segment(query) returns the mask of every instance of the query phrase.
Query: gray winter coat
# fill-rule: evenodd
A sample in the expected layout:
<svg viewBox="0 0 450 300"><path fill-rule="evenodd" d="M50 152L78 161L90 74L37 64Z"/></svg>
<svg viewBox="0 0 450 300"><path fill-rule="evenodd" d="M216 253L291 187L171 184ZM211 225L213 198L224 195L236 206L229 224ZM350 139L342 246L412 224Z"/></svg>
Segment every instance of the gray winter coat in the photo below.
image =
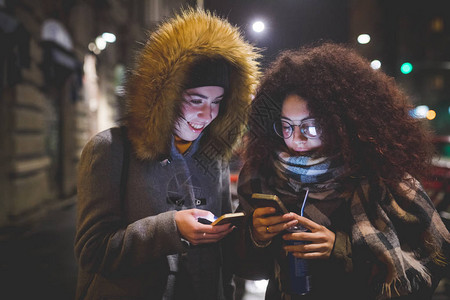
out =
<svg viewBox="0 0 450 300"><path fill-rule="evenodd" d="M223 279L228 293L232 292L230 277L222 273L222 253L219 244L209 244L202 246L189 246L180 236L174 218L175 211L183 209L194 208L209 210L217 216L231 211L228 168L219 161L209 162L196 161L196 151L199 144L197 140L184 155L179 154L173 145L170 158L159 161L140 161L130 153L128 174L123 174L124 139L119 128L114 128L100 133L89 142L84 149L79 170L79 186L78 225L75 248L80 261L80 278L78 295L79 299L96 299L123 299L160 299L164 298L193 299L221 299L224 290L219 283ZM127 179L124 200L120 196L121 180L125 175ZM177 277L177 287L173 286Z"/></svg>

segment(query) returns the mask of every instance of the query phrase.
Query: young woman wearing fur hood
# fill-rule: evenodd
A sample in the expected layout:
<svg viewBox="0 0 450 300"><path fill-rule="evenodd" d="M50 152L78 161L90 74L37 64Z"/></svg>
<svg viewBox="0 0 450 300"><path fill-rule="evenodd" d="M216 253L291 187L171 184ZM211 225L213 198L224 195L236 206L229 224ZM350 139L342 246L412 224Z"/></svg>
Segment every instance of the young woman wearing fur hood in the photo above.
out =
<svg viewBox="0 0 450 300"><path fill-rule="evenodd" d="M245 118L245 110L250 101L259 73L257 59L259 55L254 47L243 40L238 30L223 19L203 11L187 10L164 23L153 33L137 58L137 62L127 86L127 115L122 128L112 128L95 135L84 148L79 168L77 232L75 242L75 252L80 266L76 299L231 299L233 295L232 279L220 241L234 229L229 225L211 226L198 222L198 218L210 218L231 212L229 170L226 162L243 129Z"/></svg>

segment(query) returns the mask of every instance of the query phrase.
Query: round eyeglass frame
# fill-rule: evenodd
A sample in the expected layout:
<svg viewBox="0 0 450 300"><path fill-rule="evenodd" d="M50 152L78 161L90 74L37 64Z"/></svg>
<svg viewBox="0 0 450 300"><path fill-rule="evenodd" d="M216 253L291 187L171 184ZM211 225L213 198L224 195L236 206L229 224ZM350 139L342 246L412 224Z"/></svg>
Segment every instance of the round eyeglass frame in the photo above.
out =
<svg viewBox="0 0 450 300"><path fill-rule="evenodd" d="M300 130L300 133L305 137L309 139L315 139L319 138L321 134L321 130L320 129L317 125L313 126L311 126L316 128L317 135L314 136L309 134L307 130L303 127L309 122L315 122L315 120L311 118L307 118L309 119L302 120L299 125L293 124L291 124L284 120L278 120L273 122L273 128L276 134L280 137L284 139L288 139L288 138L292 137L293 134L296 126L298 126ZM277 123L286 123L291 129L289 136L286 136L282 133L278 132L277 127Z"/></svg>

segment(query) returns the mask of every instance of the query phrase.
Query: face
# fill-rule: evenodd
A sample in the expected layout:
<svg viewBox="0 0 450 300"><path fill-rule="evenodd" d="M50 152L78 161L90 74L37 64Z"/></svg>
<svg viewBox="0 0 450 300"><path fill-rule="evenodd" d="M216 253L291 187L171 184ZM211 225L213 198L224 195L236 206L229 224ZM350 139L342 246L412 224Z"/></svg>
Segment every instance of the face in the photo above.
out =
<svg viewBox="0 0 450 300"><path fill-rule="evenodd" d="M299 125L303 122L304 123L308 123L308 119L312 118L308 109L306 101L297 95L293 94L286 97L283 103L281 115L281 119L285 121L291 125ZM320 138L309 138L305 137L305 135L301 133L299 126L295 126L292 135L288 138L284 139L286 146L291 150L300 154L304 152L312 151L318 148L322 145Z"/></svg>
<svg viewBox="0 0 450 300"><path fill-rule="evenodd" d="M217 86L205 86L185 90L183 94L184 102L182 106L182 117L177 122L175 126L175 132L177 136L186 141L194 141L200 134L217 116L219 111L220 103L224 95L224 88Z"/></svg>

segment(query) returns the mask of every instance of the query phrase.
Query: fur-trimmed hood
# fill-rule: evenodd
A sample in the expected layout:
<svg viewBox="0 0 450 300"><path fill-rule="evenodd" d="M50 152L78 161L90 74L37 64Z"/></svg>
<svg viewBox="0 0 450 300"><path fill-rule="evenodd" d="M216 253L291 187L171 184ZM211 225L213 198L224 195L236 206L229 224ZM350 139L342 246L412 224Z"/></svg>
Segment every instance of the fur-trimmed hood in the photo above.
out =
<svg viewBox="0 0 450 300"><path fill-rule="evenodd" d="M257 60L260 56L258 49L245 41L237 28L233 26L227 21L211 13L200 10L188 9L162 24L156 31L152 33L143 49L137 57L136 65L127 83L127 111L125 122L128 129L128 135L137 157L141 159L158 159L168 154L175 123L181 111L183 86L187 79L187 69L200 57L223 58L227 60L231 66L230 75L230 86L221 105L218 117L206 128L201 139L201 145L213 141L218 141L222 144L214 146L214 150L221 156L229 157L234 146L243 132L246 119L246 111L256 87L260 73Z"/></svg>

